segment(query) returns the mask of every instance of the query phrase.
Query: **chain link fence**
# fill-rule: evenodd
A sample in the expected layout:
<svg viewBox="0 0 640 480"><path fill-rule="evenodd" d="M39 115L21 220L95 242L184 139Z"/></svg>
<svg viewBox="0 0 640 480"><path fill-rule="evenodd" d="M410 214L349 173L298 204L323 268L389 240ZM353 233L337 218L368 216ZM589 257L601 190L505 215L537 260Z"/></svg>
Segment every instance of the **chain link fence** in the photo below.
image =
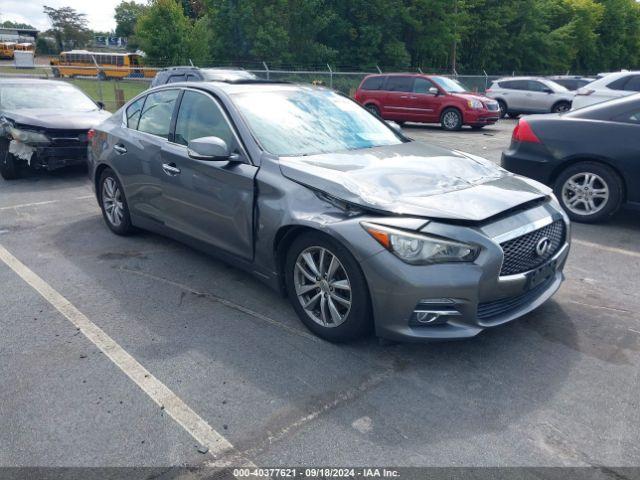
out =
<svg viewBox="0 0 640 480"><path fill-rule="evenodd" d="M77 72L70 76L62 75L54 66L38 65L31 69L18 69L8 64L0 65L0 78L38 78L62 80L78 87L96 101L102 102L108 111L115 111L132 98L149 87L153 76L160 68L145 67L142 74L139 68L129 71L124 67L115 79L106 77L99 67L73 67ZM367 75L386 72L378 68L372 71L364 71L338 70L326 65L326 69L272 69L264 62L260 68L254 64L245 69L264 79L297 83L307 83L327 86L352 97L360 83ZM441 74L445 76L455 78L466 86L469 91L484 92L499 75L459 75ZM422 73L418 70L412 73Z"/></svg>

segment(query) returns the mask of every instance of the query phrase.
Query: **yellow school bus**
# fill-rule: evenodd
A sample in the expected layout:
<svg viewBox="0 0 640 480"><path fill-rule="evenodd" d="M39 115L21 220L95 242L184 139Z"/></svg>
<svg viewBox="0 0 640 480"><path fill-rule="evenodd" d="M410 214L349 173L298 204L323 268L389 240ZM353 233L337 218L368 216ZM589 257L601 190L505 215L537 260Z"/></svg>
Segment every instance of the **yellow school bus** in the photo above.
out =
<svg viewBox="0 0 640 480"><path fill-rule="evenodd" d="M0 42L0 59L13 59L14 57L14 52L16 44L15 42Z"/></svg>
<svg viewBox="0 0 640 480"><path fill-rule="evenodd" d="M141 54L129 53L91 52L84 50L74 50L60 53L59 58L51 61L53 75L57 77L96 76L103 79L131 77L138 78L151 78L155 76L155 71L143 68L143 60Z"/></svg>
<svg viewBox="0 0 640 480"><path fill-rule="evenodd" d="M17 43L15 46L14 50L25 51L30 51L35 52L35 48L34 44L30 43Z"/></svg>

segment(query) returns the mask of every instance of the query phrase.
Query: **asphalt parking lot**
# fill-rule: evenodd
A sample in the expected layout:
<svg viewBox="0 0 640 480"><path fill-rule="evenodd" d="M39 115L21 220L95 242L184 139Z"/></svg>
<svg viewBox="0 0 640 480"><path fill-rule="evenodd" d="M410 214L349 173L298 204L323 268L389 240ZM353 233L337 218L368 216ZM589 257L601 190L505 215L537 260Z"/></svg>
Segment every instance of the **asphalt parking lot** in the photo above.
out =
<svg viewBox="0 0 640 480"><path fill-rule="evenodd" d="M0 420L0 466L166 466L253 462L257 465L508 466L640 466L640 277L639 214L623 211L605 225L573 225L573 249L566 270L567 280L553 300L523 319L463 342L380 345L374 338L348 345L331 345L307 333L286 301L245 273L173 241L145 232L129 238L114 237L104 224L84 172L68 171L34 175L10 183L0 180ZM435 127L406 127L409 136L498 160L515 123L507 120L481 131L443 132Z"/></svg>

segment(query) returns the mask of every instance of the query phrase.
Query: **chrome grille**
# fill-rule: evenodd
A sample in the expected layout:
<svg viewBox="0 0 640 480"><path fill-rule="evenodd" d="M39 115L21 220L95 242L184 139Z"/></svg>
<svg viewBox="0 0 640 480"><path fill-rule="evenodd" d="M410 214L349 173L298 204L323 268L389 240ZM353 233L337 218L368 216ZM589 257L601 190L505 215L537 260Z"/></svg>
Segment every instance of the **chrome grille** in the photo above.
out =
<svg viewBox="0 0 640 480"><path fill-rule="evenodd" d="M502 276L512 275L529 271L535 269L543 264L550 258L554 256L565 242L566 230L565 224L563 220L557 220L549 225L516 238L500 243L504 254L504 259L500 274ZM536 249L537 243L546 236L550 242L550 246L547 252L542 256L537 253Z"/></svg>

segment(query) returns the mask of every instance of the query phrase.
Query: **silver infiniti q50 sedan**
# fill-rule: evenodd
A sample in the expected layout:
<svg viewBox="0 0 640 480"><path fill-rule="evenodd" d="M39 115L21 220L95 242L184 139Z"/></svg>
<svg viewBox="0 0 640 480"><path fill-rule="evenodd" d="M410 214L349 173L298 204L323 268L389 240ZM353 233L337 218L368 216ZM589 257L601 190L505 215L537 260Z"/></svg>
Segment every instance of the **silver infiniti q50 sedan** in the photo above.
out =
<svg viewBox="0 0 640 480"><path fill-rule="evenodd" d="M176 83L145 91L90 133L89 161L91 175L107 226L118 235L131 234L135 227L173 237L243 268L288 296L301 321L316 334L330 341L346 341L373 331L380 337L398 340L415 340L466 338L526 314L550 298L560 286L569 249L569 222L550 190L541 184L512 174L479 157L415 142L347 98L328 89L252 80L230 82Z"/></svg>

